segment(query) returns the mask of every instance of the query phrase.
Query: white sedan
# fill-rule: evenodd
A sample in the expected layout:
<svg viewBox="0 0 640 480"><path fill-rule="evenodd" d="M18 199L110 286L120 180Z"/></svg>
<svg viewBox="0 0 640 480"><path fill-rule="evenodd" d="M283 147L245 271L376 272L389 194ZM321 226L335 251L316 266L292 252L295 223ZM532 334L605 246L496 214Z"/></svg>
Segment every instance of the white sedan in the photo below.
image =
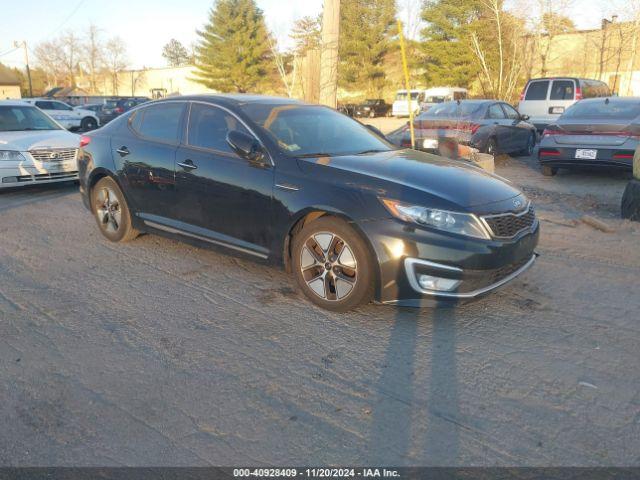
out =
<svg viewBox="0 0 640 480"><path fill-rule="evenodd" d="M34 98L36 99L29 98L21 101L34 105L43 111L48 115L54 119L64 127L70 130L75 130L80 129L84 131L89 131L97 128L101 125L99 119L95 112L80 108L75 108L61 101L44 98L42 99Z"/></svg>
<svg viewBox="0 0 640 480"><path fill-rule="evenodd" d="M58 123L36 107L20 101L0 101L0 189L34 184L78 180L77 155L81 136L67 131Z"/></svg>

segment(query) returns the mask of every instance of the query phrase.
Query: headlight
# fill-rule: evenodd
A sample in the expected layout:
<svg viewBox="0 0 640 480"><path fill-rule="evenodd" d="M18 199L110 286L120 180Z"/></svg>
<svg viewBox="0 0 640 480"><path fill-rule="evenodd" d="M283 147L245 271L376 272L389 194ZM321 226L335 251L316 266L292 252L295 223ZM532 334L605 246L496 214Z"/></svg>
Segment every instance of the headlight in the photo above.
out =
<svg viewBox="0 0 640 480"><path fill-rule="evenodd" d="M24 161L26 160L24 156L19 152L18 151L4 150L0 150L0 161Z"/></svg>
<svg viewBox="0 0 640 480"><path fill-rule="evenodd" d="M414 223L461 235L483 239L491 239L491 236L475 214L459 213L407 204L394 200L380 198L382 202L390 213L397 218L405 221Z"/></svg>

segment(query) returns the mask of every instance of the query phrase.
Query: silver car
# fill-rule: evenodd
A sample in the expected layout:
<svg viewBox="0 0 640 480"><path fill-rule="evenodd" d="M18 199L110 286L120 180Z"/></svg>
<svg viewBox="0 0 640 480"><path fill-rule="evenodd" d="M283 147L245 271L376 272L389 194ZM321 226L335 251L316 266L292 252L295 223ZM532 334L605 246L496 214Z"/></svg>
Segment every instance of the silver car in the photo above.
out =
<svg viewBox="0 0 640 480"><path fill-rule="evenodd" d="M580 101L572 106L553 124L548 126L543 133L539 148L538 157L544 175L549 176L555 175L559 168L569 168L581 166L632 169L634 153L637 147L640 134L640 98L635 97L594 98Z"/></svg>

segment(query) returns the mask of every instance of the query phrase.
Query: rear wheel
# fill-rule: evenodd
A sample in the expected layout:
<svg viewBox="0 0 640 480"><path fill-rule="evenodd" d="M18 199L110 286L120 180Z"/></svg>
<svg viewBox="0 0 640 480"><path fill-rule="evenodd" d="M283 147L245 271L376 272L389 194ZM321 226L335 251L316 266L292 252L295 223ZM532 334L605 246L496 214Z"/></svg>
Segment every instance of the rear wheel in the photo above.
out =
<svg viewBox="0 0 640 480"><path fill-rule="evenodd" d="M373 263L364 240L347 222L335 217L322 217L305 226L294 238L292 253L292 262L294 274L300 290L314 303L324 309L341 312L347 311L371 300L373 296L374 280Z"/></svg>
<svg viewBox="0 0 640 480"><path fill-rule="evenodd" d="M126 242L134 239L140 234L132 225L131 214L123 194L118 185L111 177L104 177L98 181L91 191L91 205L99 228L102 234L109 240L113 242Z"/></svg>
<svg viewBox="0 0 640 480"><path fill-rule="evenodd" d="M497 153L498 148L496 140L493 137L488 139L485 148L485 153L486 153L495 157Z"/></svg>
<svg viewBox="0 0 640 480"><path fill-rule="evenodd" d="M557 175L558 169L557 167L544 166L544 164L541 168L542 174L549 177Z"/></svg>

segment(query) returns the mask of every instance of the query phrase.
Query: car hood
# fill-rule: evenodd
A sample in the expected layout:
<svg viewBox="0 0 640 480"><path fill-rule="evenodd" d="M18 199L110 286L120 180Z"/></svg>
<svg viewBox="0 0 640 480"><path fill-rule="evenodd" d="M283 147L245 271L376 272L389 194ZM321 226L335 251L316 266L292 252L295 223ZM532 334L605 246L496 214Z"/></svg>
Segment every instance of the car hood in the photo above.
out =
<svg viewBox="0 0 640 480"><path fill-rule="evenodd" d="M332 168L377 178L395 184L399 193L405 187L424 192L465 208L475 207L500 202L521 195L521 192L502 179L464 161L448 159L409 149L371 154L302 159L301 162L318 163Z"/></svg>
<svg viewBox="0 0 640 480"><path fill-rule="evenodd" d="M48 130L46 131L29 131L7 132L0 132L0 150L9 150L26 151L34 149L57 148L77 148L79 144L79 136L64 130Z"/></svg>

